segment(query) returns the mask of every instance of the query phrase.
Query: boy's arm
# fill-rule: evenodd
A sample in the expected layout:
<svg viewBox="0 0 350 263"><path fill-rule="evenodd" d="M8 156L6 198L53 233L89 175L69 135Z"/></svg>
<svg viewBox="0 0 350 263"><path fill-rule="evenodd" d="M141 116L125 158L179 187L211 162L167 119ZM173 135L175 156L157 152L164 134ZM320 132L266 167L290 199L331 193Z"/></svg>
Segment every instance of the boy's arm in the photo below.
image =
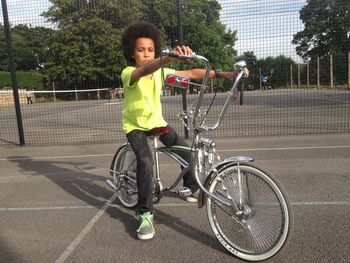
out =
<svg viewBox="0 0 350 263"><path fill-rule="evenodd" d="M139 79L144 76L151 74L159 69L161 65L161 58L156 58L145 65L138 67L132 72L130 80L130 85L131 85ZM165 64L169 62L171 60L167 57L162 57L162 64Z"/></svg>
<svg viewBox="0 0 350 263"><path fill-rule="evenodd" d="M160 68L162 61L162 64L166 64L172 61L176 61L180 62L182 61L181 59L171 58L165 56L161 58L160 57L153 60L148 63L147 64L136 68L133 72L130 79L130 85L131 85L136 81L142 77L151 74ZM174 49L171 51L175 54L180 55L189 55L193 52L192 51L188 46L178 46Z"/></svg>

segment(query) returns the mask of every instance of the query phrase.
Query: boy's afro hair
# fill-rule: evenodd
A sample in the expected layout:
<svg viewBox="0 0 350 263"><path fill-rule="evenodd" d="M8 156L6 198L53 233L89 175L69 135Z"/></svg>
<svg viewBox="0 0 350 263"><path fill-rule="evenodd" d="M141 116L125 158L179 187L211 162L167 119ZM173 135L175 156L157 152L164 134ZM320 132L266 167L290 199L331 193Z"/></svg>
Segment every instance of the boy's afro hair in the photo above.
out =
<svg viewBox="0 0 350 263"><path fill-rule="evenodd" d="M135 64L135 60L133 57L135 44L137 39L143 37L152 39L154 41L156 57L160 56L161 50L161 36L160 32L156 26L151 23L144 21L139 21L141 22L136 22L130 25L126 28L122 34L122 38L121 43L123 55L125 59L126 59L128 63Z"/></svg>

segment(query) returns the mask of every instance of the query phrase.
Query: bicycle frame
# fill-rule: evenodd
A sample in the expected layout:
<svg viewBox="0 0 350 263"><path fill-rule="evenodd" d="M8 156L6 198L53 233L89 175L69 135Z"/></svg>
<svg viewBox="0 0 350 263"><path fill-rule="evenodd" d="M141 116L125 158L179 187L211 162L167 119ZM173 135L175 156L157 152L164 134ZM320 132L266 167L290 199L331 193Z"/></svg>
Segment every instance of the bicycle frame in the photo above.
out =
<svg viewBox="0 0 350 263"><path fill-rule="evenodd" d="M206 187L210 182L212 178L217 172L219 170L227 164L236 163L238 168L238 178L239 186L241 186L241 175L239 171L239 164L242 163L252 162L255 160L250 157L243 157L239 156L235 157L229 157L222 161L217 163L209 170L205 170L201 163L199 156L208 155L209 153L208 151L204 151L199 148L193 149L189 147L178 146L164 147L158 147L158 139L155 135L154 139L154 145L155 173L155 179L160 187L160 191L172 191L178 184L182 178L193 166L181 157L177 152L181 151L185 151L194 153L197 157L194 163L195 171L195 178L198 185L202 191L200 194L198 204L199 208L205 204L203 199L205 195L215 200L228 206L232 204L214 195L209 192ZM162 184L160 176L159 154L162 153L173 159L175 161L183 168L181 172L171 186L165 188ZM214 142L205 138L197 138L202 143L212 143ZM200 180L200 174L203 175L204 181ZM242 203L240 196L240 204ZM241 187L238 188L241 190Z"/></svg>

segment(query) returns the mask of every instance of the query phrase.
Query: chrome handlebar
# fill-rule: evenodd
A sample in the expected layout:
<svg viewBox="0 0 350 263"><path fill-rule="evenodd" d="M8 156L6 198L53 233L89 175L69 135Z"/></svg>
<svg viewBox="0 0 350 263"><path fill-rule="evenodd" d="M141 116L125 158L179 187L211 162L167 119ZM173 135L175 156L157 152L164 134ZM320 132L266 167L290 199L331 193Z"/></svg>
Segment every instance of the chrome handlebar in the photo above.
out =
<svg viewBox="0 0 350 263"><path fill-rule="evenodd" d="M166 57L176 58L184 60L195 61L195 60L204 61L204 62L209 64L209 61L203 56L198 55L195 53L194 52L190 55L178 55L171 52L170 50L166 49L161 52L162 56L168 56Z"/></svg>
<svg viewBox="0 0 350 263"><path fill-rule="evenodd" d="M204 63L206 68L206 72L202 82L201 88L196 102L196 106L194 110L188 110L185 112L179 114L179 116L185 124L184 118L185 119L193 118L193 125L194 129L199 132L217 129L220 124L228 107L231 97L233 97L238 88L239 83L244 79L245 75L244 69L246 68L246 61L239 61L234 64L234 69L239 72L234 82L232 87L228 93L229 95L226 100L218 117L217 120L213 126L207 126L201 122L197 124L197 118L203 116L203 111L201 111L201 108L205 91L205 86L209 79L209 75L212 68L208 60L203 56L198 55L194 53L190 55L179 55L175 54L168 50L163 50L161 54L168 57L176 58L187 61L200 61Z"/></svg>

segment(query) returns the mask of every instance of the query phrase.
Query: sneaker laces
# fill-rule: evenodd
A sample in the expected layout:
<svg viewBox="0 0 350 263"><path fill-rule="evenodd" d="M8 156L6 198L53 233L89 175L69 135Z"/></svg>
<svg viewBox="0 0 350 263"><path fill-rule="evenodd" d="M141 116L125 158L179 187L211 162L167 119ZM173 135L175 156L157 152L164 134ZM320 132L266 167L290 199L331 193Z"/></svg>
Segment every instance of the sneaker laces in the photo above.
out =
<svg viewBox="0 0 350 263"><path fill-rule="evenodd" d="M152 214L141 214L140 216L141 220L141 224L139 228L137 230L138 233L145 225L150 224L152 228L152 232L155 233L155 230L152 222L153 216Z"/></svg>

